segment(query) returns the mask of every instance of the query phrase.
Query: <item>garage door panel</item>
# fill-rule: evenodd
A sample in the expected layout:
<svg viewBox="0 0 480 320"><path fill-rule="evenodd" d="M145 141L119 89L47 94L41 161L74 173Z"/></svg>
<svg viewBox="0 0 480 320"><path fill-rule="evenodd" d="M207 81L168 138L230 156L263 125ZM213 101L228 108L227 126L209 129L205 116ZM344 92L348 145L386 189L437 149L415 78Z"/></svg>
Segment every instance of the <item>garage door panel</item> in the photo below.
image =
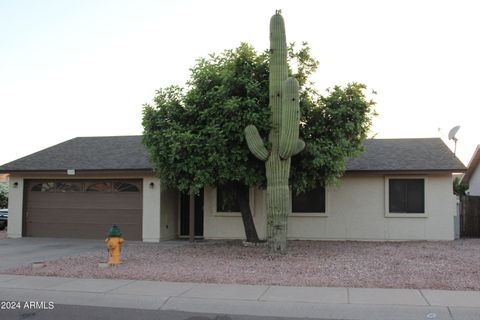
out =
<svg viewBox="0 0 480 320"><path fill-rule="evenodd" d="M27 224L27 228L29 228L29 236L36 237L49 237L70 238L101 239L105 239L108 234L109 228L105 229L105 226L94 224L82 223L84 224L66 224L44 223L36 223L34 224ZM141 226L129 224L120 224L119 227L122 232L122 236L127 240L138 240L141 236ZM81 233L77 232L79 228L83 229Z"/></svg>
<svg viewBox="0 0 480 320"><path fill-rule="evenodd" d="M142 240L142 203L143 199L141 188L138 188L136 192L88 192L84 191L66 192L53 192L39 191L38 184L42 185L42 181L36 180L26 182L27 193L26 210L26 236L51 237L87 238L104 239L113 224L118 225L126 240ZM45 181L45 185L53 185L61 183L79 183L79 180L56 180L54 184ZM138 186L142 185L141 180L127 181ZM95 180L100 183L104 181L113 185L113 180ZM32 191L32 186L36 186Z"/></svg>
<svg viewBox="0 0 480 320"><path fill-rule="evenodd" d="M113 225L111 224L127 223L131 223L139 220L139 216L142 214L141 210L135 209L120 209L111 210L107 209L100 211L95 211L87 209L57 208L52 209L46 208L37 208L31 213L27 211L27 221L31 223L81 223L85 222L89 223L106 224Z"/></svg>
<svg viewBox="0 0 480 320"><path fill-rule="evenodd" d="M73 193L65 194L32 192L28 200L27 208L77 208L100 209L119 209L123 208L134 209L142 209L142 197L140 193L130 194L121 193L121 194L112 193L108 194Z"/></svg>

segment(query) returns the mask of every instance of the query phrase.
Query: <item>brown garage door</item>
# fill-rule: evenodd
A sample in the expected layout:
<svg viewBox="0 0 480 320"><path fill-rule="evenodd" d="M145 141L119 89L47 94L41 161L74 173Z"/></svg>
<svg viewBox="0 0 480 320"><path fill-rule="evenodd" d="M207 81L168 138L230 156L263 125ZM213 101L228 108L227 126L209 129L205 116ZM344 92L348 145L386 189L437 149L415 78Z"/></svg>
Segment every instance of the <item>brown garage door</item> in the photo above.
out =
<svg viewBox="0 0 480 320"><path fill-rule="evenodd" d="M29 180L25 185L26 202L25 213L25 221L26 235L36 237L57 237L105 239L111 226L117 224L125 239L132 240L142 240L142 180L88 180L83 181L77 180Z"/></svg>

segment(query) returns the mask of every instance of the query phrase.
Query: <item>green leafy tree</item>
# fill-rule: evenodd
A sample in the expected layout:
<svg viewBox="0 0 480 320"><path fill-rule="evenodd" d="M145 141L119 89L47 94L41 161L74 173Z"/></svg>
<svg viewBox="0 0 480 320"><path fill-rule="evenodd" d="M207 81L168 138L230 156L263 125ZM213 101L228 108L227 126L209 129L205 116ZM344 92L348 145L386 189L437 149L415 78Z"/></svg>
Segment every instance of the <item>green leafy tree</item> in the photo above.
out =
<svg viewBox="0 0 480 320"><path fill-rule="evenodd" d="M239 48L198 60L191 72L191 77L187 85L187 90L174 86L158 90L154 100L154 106L145 105L143 112L144 135L143 140L149 151L156 170L165 186L174 187L185 193L197 193L205 186L219 186L229 190L228 194L233 195L239 202L246 233L247 241L259 242L248 201L248 187L264 183L264 168L262 163L258 161L250 154L244 139L243 130L247 124L254 123L265 131L269 129L269 111L263 107L268 104L268 62L266 54L258 54L248 45L242 44Z"/></svg>
<svg viewBox="0 0 480 320"><path fill-rule="evenodd" d="M191 76L185 88L173 86L157 90L153 105L145 104L143 111L143 141L149 152L156 171L164 186L176 188L185 193L197 193L205 186L217 186L228 189L238 202L242 215L247 241L259 242L248 202L248 189L252 186L265 186L265 163L254 157L248 149L244 134L244 127L254 124L262 137L266 137L271 128L268 102L269 52L258 53L248 44L243 43L238 48L199 59L191 71ZM337 86L328 91L326 96L319 95L308 78L318 68L318 61L311 57L308 43L303 43L299 49L293 44L288 47L288 60L297 66L297 73L288 72L300 82L300 136L306 145L304 151L292 158L290 181L293 192L300 193L335 182L344 172L346 158L356 156L363 150L362 141L366 138L374 111L374 102L365 96L366 85L352 82L344 87Z"/></svg>
<svg viewBox="0 0 480 320"><path fill-rule="evenodd" d="M0 208L7 208L8 206L8 185L5 183L0 183Z"/></svg>
<svg viewBox="0 0 480 320"><path fill-rule="evenodd" d="M460 196L465 196L466 194L466 192L469 188L469 186L464 184L461 184L460 178L458 176L454 178L453 185L453 191L455 195Z"/></svg>

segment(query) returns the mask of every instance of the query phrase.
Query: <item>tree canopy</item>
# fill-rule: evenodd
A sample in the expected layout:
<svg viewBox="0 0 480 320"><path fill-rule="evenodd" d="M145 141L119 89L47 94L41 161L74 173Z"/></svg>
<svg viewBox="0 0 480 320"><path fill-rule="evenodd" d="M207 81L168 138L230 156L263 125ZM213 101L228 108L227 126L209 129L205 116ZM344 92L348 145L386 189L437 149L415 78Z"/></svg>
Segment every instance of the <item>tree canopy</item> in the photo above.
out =
<svg viewBox="0 0 480 320"><path fill-rule="evenodd" d="M249 123L254 123L264 130L268 130L269 123L268 96L268 67L267 54L258 54L249 46L243 43L239 48L198 60L196 65L191 69L191 77L187 84L187 90L174 86L158 90L154 100L154 106L146 105L144 109L143 121L144 129L144 142L150 151L157 171L165 185L176 187L184 192L198 192L203 186L224 184L234 181L246 185L260 184L264 181L263 164L255 159L250 153L246 145L243 130Z"/></svg>
<svg viewBox="0 0 480 320"><path fill-rule="evenodd" d="M453 193L458 196L465 196L469 188L469 186L465 184L462 184L461 181L460 176L459 178L458 176L454 178L453 185Z"/></svg>
<svg viewBox="0 0 480 320"><path fill-rule="evenodd" d="M243 43L238 48L199 59L191 70L191 76L185 88L171 86L157 91L152 105L146 104L143 110L144 143L148 149L157 173L165 186L174 187L184 192L198 192L202 187L223 185L234 182L247 186L265 185L265 167L263 162L256 159L248 149L243 132L246 125L255 125L264 138L270 129L270 109L268 105L268 52L258 53L250 45ZM304 42L297 51L293 43L289 48L289 61L297 66L297 72L293 75L300 83L300 97L301 119L300 136L306 143L305 150L293 158L290 182L294 192L304 192L333 182L343 174L346 158L358 155L362 150L362 142L367 136L374 110L374 101L367 99L365 84L351 83L344 87L336 86L328 90L326 95L318 94L308 77L316 71L319 62L311 57L308 45Z"/></svg>
<svg viewBox="0 0 480 320"><path fill-rule="evenodd" d="M8 206L8 185L5 183L0 183L0 209L9 207Z"/></svg>

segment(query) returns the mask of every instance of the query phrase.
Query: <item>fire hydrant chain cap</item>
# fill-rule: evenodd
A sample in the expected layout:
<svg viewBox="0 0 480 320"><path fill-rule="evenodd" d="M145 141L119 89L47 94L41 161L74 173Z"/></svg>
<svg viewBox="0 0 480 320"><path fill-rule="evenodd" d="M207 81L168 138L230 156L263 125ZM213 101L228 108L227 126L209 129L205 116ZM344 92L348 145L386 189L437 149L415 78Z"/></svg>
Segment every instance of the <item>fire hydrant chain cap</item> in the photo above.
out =
<svg viewBox="0 0 480 320"><path fill-rule="evenodd" d="M122 234L118 228L117 225L113 225L110 230L108 236L109 237L121 237L122 235Z"/></svg>

